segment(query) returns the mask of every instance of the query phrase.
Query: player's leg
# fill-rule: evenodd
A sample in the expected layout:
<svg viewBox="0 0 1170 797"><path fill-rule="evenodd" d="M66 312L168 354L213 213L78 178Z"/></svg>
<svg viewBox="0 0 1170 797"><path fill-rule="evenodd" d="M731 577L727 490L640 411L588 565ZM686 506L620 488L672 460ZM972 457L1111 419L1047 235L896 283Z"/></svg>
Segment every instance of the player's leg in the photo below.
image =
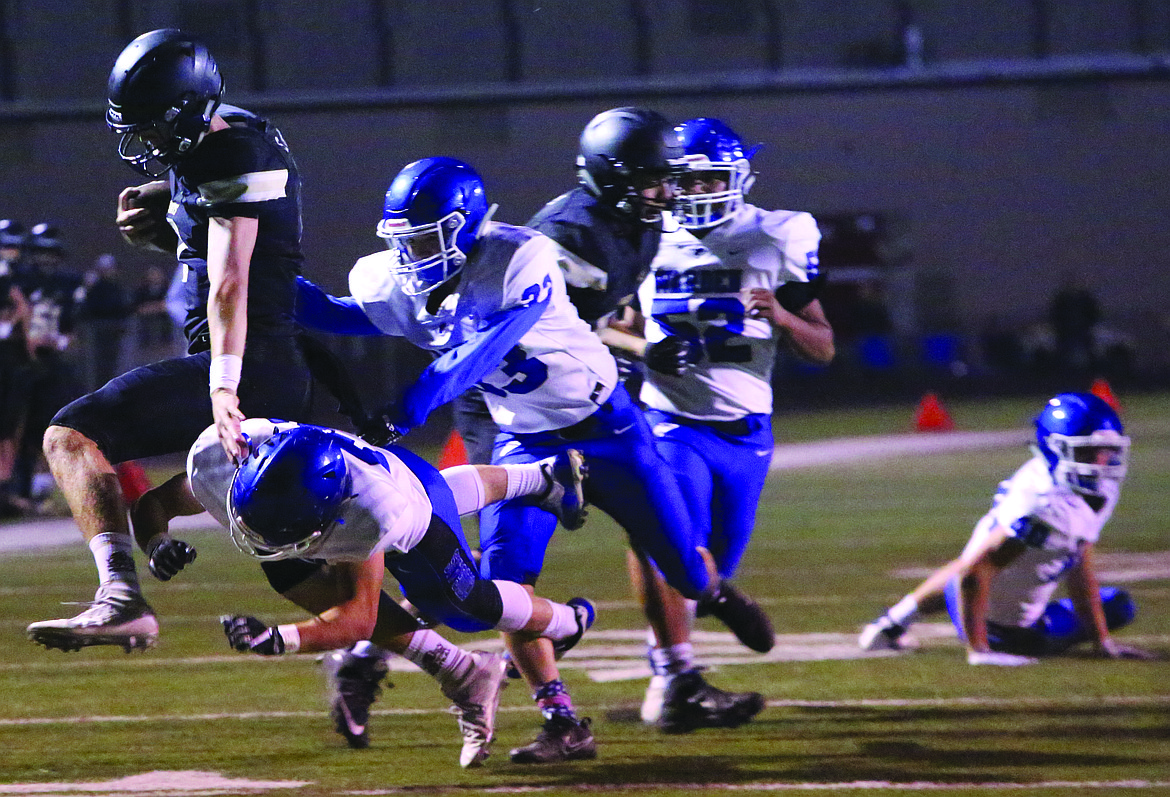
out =
<svg viewBox="0 0 1170 797"><path fill-rule="evenodd" d="M1075 645L1093 639L1092 631L1082 623L1074 608L1071 598L1065 598L1048 603L1039 621L1031 627L1044 639L1041 654L1052 655L1062 653ZM1112 631L1128 626L1136 615L1136 607L1128 591L1115 587L1100 587L1100 594L1108 631Z"/></svg>

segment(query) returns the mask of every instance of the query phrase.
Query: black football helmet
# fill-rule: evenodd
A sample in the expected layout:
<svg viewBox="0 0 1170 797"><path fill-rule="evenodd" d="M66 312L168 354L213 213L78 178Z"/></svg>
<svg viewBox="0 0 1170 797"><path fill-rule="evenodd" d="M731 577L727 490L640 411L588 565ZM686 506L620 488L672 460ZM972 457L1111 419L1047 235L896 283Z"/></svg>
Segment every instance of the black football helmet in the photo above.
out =
<svg viewBox="0 0 1170 797"><path fill-rule="evenodd" d="M50 223L42 222L33 226L27 238L25 245L27 249L34 253L43 252L59 255L64 255L64 247L61 233L56 226Z"/></svg>
<svg viewBox="0 0 1170 797"><path fill-rule="evenodd" d="M654 224L660 222L663 210L669 207L674 180L685 170L684 153L678 134L662 115L654 111L636 107L622 107L601 112L588 123L581 134L577 168L579 183L602 202L644 222ZM671 188L664 202L646 199L639 192L663 181Z"/></svg>
<svg viewBox="0 0 1170 797"><path fill-rule="evenodd" d="M212 117L222 98L224 84L215 61L202 43L176 29L160 29L143 34L130 43L118 57L109 77L107 123L111 130L120 134L119 156L133 167L151 177L159 177L195 146L210 127Z"/></svg>
<svg viewBox="0 0 1170 797"><path fill-rule="evenodd" d="M27 238L27 234L25 228L19 221L12 219L0 219L0 248L21 248L25 245Z"/></svg>

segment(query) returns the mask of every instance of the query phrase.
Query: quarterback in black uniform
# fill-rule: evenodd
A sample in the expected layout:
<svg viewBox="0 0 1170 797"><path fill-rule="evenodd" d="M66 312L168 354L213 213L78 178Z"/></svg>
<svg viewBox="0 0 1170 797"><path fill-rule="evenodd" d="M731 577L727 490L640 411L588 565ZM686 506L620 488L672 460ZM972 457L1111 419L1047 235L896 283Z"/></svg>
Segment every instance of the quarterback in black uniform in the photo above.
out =
<svg viewBox="0 0 1170 797"><path fill-rule="evenodd" d="M134 566L126 507L112 465L133 459L185 451L212 421L226 452L237 459L246 451L239 424L247 416L308 420L312 380L297 338L300 329L293 319L295 278L301 271L301 214L297 168L280 133L265 118L221 103L224 85L215 61L202 43L175 29L161 29L138 36L119 56L109 77L107 125L120 136L119 157L154 180L121 192L116 224L131 244L176 252L186 274L188 355L137 368L61 409L45 434L44 450L51 469L94 556L101 582L91 607L75 617L34 623L28 627L28 638L47 647L67 650L112 643L128 650L154 645L159 626L140 589ZM195 558L193 548L160 534L147 550L152 573Z"/></svg>

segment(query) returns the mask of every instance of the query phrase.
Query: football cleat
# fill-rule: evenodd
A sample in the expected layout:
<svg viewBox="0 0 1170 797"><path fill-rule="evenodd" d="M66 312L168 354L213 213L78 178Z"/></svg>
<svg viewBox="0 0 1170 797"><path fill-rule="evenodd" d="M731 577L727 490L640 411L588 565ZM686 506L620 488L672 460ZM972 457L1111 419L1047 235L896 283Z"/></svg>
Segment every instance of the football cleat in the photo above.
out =
<svg viewBox="0 0 1170 797"><path fill-rule="evenodd" d="M736 693L723 691L706 683L698 669L676 675L670 679L664 694L661 712L657 722L659 728L666 733L686 733L702 727L734 728L749 721L765 707L765 700L761 694L754 692Z"/></svg>
<svg viewBox="0 0 1170 797"><path fill-rule="evenodd" d="M480 767L490 754L490 747L494 739L494 724L502 689L506 686L504 657L500 654L483 652L472 652L473 666L457 684L444 688L442 693L455 703L450 710L456 716L463 739L459 765L464 768Z"/></svg>
<svg viewBox="0 0 1170 797"><path fill-rule="evenodd" d="M122 590L114 590L102 585L87 609L74 617L37 622L27 626L27 635L30 640L47 648L75 651L87 646L106 645L119 645L128 653L133 650L154 647L158 640L159 626L152 609L139 593Z"/></svg>
<svg viewBox="0 0 1170 797"><path fill-rule="evenodd" d="M537 506L556 515L561 525L568 530L580 529L586 518L586 503L583 490L583 482L587 475L587 470L581 452L575 449L568 449L555 457L552 461L541 463L540 467L546 482L546 490L537 496Z"/></svg>
<svg viewBox="0 0 1170 797"><path fill-rule="evenodd" d="M577 632L563 639L553 641L553 648L555 659L560 660L565 654L579 643L585 631L593 625L596 615L593 604L587 599L580 597L575 597L568 600L566 604L574 609L577 626Z"/></svg>
<svg viewBox="0 0 1170 797"><path fill-rule="evenodd" d="M858 637L858 646L861 650L868 651L890 650L895 651L903 650L913 647L905 637L907 628L890 620L888 616L883 616L865 626Z"/></svg>
<svg viewBox="0 0 1170 797"><path fill-rule="evenodd" d="M752 599L726 580L720 580L702 594L697 604L696 613L698 617L713 615L732 631L739 641L752 650L761 653L769 652L775 644L775 635L772 624L766 612Z"/></svg>
<svg viewBox="0 0 1170 797"><path fill-rule="evenodd" d="M357 656L347 649L333 651L327 654L323 661L330 711L337 732L345 738L348 745L355 750L369 747L367 728L371 706L382 692L381 681L387 676L389 668L382 656ZM394 687L388 680L387 687Z"/></svg>
<svg viewBox="0 0 1170 797"><path fill-rule="evenodd" d="M552 763L566 761L594 759L597 755L595 742L591 729L591 720L587 718L578 719L570 716L555 714L544 722L542 729L535 740L527 745L511 750L510 755L512 763Z"/></svg>
<svg viewBox="0 0 1170 797"><path fill-rule="evenodd" d="M640 716L643 723L649 725L656 725L662 714L665 695L669 681L669 677L665 675L653 675L647 688L640 711Z"/></svg>

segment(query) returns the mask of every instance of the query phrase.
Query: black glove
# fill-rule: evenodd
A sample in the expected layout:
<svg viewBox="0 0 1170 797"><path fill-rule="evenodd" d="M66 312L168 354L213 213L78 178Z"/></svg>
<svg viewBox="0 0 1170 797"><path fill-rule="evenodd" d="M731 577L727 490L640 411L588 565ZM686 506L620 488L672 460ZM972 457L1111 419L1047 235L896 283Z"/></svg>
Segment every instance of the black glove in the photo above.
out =
<svg viewBox="0 0 1170 797"><path fill-rule="evenodd" d="M260 620L252 616L223 615L220 620L231 647L240 652L250 652L262 655L279 655L285 652L285 641L276 627L268 627Z"/></svg>
<svg viewBox="0 0 1170 797"><path fill-rule="evenodd" d="M406 426L395 422L390 411L384 409L381 413L366 420L359 429L359 437L374 446L383 447L394 444L404 436L409 430Z"/></svg>
<svg viewBox="0 0 1170 797"><path fill-rule="evenodd" d="M643 359L647 367L659 373L675 376L681 376L695 359L691 342L684 338L671 335L657 342L648 344L643 355Z"/></svg>
<svg viewBox="0 0 1170 797"><path fill-rule="evenodd" d="M184 542L173 538L165 534L159 534L153 538L147 551L149 571L158 579L162 581L168 581L186 566L195 560L197 554L196 549Z"/></svg>

